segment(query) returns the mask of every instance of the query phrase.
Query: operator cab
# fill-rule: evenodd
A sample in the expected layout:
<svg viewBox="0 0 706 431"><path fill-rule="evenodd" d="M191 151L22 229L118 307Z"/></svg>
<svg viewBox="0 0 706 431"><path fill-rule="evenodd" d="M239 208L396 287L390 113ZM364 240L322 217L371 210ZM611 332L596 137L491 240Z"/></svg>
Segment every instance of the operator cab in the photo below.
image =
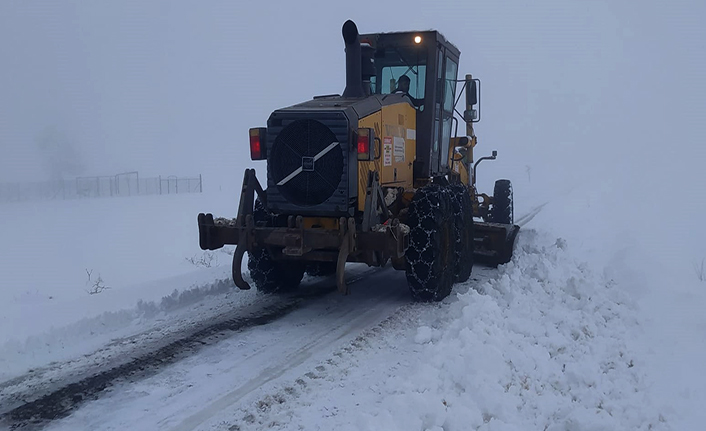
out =
<svg viewBox="0 0 706 431"><path fill-rule="evenodd" d="M417 109L417 159L414 165L414 177L422 177L445 174L448 170L448 154L454 118L454 110L459 57L461 52L437 31L382 33L360 35L361 46L370 45L375 74L369 77L369 88L364 89L369 93L385 95L394 93L402 76L409 77L409 103Z"/></svg>

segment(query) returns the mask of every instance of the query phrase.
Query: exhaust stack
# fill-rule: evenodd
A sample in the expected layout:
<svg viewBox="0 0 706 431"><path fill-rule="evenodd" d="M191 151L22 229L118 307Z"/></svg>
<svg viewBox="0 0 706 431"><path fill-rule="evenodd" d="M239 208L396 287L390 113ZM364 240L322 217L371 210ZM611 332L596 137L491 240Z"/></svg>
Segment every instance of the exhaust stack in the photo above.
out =
<svg viewBox="0 0 706 431"><path fill-rule="evenodd" d="M345 44L346 62L346 85L342 97L347 98L361 98L366 96L365 92L363 88L362 75L362 64L360 38L356 24L353 21L349 20L343 24L342 32Z"/></svg>

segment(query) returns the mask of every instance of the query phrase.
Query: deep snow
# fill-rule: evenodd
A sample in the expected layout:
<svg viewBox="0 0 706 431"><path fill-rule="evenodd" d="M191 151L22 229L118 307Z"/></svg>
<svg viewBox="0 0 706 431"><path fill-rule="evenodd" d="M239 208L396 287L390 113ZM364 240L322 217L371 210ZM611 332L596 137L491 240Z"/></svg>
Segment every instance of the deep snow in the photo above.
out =
<svg viewBox="0 0 706 431"><path fill-rule="evenodd" d="M202 211L226 216L235 214L241 170L254 165L262 176L265 165L247 162L246 129L263 125L271 110L320 94L341 92L344 81L340 23L352 17L363 31L438 28L464 52L458 69L483 79L483 122L475 127L480 139L477 156L499 149L499 161L480 165L480 191L491 191L494 178L507 177L514 181L517 216L526 216L514 262L462 287L441 305L408 305L367 329L347 347L323 345L314 361L301 363L304 378L286 375L200 425L206 428L315 428L542 429L627 429L645 427L700 430L706 422L706 283L699 268L706 255L703 221L706 148L703 144L706 63L701 54L705 38L702 1L573 3L564 1L410 2L402 17L398 3L353 4L349 7L310 0L277 4L216 1L199 8L173 1L167 14L162 4L129 0L113 4L1 3L2 58L12 59L0 71L3 99L0 105L0 177L41 176L41 155L33 143L37 130L58 122L98 173L128 170L204 171L207 194L3 205L0 213L0 381L52 362L80 358L116 338L207 315L215 308L236 307L257 300L257 293L229 290L229 253L217 252L211 268L198 267L186 260L204 256L197 246L195 216ZM80 428L82 414L96 424L113 406L100 400L55 427ZM167 369L156 389L190 395L179 376L190 371L184 363ZM233 339L206 364L228 367ZM111 289L90 296L87 270ZM169 412L147 403L147 415L168 416ZM310 22L296 19L304 9L316 11ZM262 16L278 23L263 33ZM200 367L192 384L211 371ZM237 387L239 379L220 383Z"/></svg>
<svg viewBox="0 0 706 431"><path fill-rule="evenodd" d="M704 286L692 271L662 266L636 234L620 225L585 235L601 223L595 218L597 194L606 202L608 190L585 186L556 194L552 202L517 203L517 218L524 223L512 263L495 270L476 268L473 281L455 287L454 294L440 305L405 305L385 319L365 322L349 347L323 344L314 360L263 387L252 389L249 396L196 424L199 430L239 425L241 429L279 427L285 429L342 427L346 429L507 429L697 429L703 414L699 408L706 399L702 370L706 351L703 338L706 322L700 310L705 303ZM2 348L3 380L52 361L75 359L117 338L144 331L168 322L201 318L219 307L239 307L257 299L257 293L233 290L228 279L230 254L223 252L212 268L199 268L186 260L198 253L194 244L158 254L148 248L133 248L127 240L124 245L147 261L162 262L166 277L177 266L183 273L140 284L115 284L99 294L89 295L77 276L74 289L48 284L45 272L26 272L37 277L37 297L56 297L43 301L42 308L28 309L22 293L34 280L25 277L22 283L5 283L3 317L19 330L7 330ZM195 221L185 213L226 195L200 196L81 202L80 214L105 214L107 206L114 219L138 219L151 211L153 219L164 219L178 207L185 207L183 219L196 240ZM156 382L172 374L190 373L189 364L207 359L209 363L230 363L231 357L226 347L220 356L201 355L183 364L174 365L150 380ZM171 238L174 226L169 224L134 223L132 238ZM105 404L100 402L55 425L70 430L104 415ZM65 208L63 226L91 239L100 236L104 226L96 223L94 234L86 235L87 225ZM54 260L57 270L82 272L85 255L71 252L69 243L63 260ZM195 409L188 387L200 385L202 373L191 379L180 379L171 385ZM131 258L121 262L106 251L107 277L130 270ZM34 253L35 261L49 256L28 245L24 250L16 245L13 253ZM149 403L137 403L157 418L169 411ZM42 223L42 211L34 219L25 216L26 228ZM403 275L395 272L401 294L405 296ZM682 281L666 290L662 283L669 279ZM238 387L243 376L239 375L226 386ZM82 313L66 314L67 303ZM307 327L293 333L307 338ZM576 231L573 222L581 222L584 229ZM31 214L17 205L10 210ZM80 361L66 366L76 368L86 364ZM271 402L285 391L283 402ZM51 259L42 267L51 270ZM112 408L121 405L107 399ZM295 383L304 378L305 388ZM321 378L305 377L319 373Z"/></svg>
<svg viewBox="0 0 706 431"><path fill-rule="evenodd" d="M343 355L335 354L321 364L325 368L294 402L274 403L261 413L252 405L230 416L243 429L304 429L467 430L547 430L670 429L669 418L657 406L646 382L644 358L630 345L635 338L643 336L632 301L615 283L574 258L567 241L526 229L520 238L515 258L494 277L481 283L471 282L457 287L457 296L436 307L406 306L381 326L382 334L370 332ZM263 397L268 399L284 392L284 387ZM214 420L212 429L220 428Z"/></svg>

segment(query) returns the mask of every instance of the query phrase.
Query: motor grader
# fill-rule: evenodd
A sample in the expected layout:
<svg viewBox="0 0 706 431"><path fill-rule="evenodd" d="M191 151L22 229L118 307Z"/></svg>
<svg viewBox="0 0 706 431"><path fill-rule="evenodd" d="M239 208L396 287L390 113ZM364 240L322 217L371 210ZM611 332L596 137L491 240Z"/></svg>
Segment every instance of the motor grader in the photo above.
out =
<svg viewBox="0 0 706 431"><path fill-rule="evenodd" d="M438 301L449 295L454 283L468 280L474 261L494 265L509 262L519 227L513 224L513 195L510 180L496 180L493 196L476 191L476 171L479 162L496 158L497 153L474 160L474 151L477 141L473 125L480 120L480 81L470 75L457 79L460 51L437 31L359 34L356 24L348 20L342 27L346 62L346 87L341 95L316 96L311 100L272 112L266 126L249 129L250 158L267 162L267 185L263 188L252 169L246 169L236 218L216 218L211 214L198 214L200 245L203 250L215 250L227 244L236 245L233 260L233 280L240 289L251 289L241 272L242 259L247 251L250 276L258 290L269 293L297 288L306 272L317 275L335 274L339 292L349 293L344 276L346 262L363 262L371 266L384 266L389 262L396 269L405 271L412 297L419 301ZM465 90L463 113L457 106ZM460 137L458 131L461 120L466 128Z"/></svg>

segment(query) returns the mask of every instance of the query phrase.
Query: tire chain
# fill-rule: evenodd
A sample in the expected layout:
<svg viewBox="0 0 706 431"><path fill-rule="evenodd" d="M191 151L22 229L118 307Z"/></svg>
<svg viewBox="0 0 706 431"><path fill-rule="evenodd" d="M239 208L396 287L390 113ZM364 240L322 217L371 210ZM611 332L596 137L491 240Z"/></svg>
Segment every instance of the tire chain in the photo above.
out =
<svg viewBox="0 0 706 431"><path fill-rule="evenodd" d="M284 268L280 267L272 259L267 249L262 248L248 251L248 267L251 277L255 283L258 290L265 293L273 293L279 291L290 290L297 287L303 275L303 269L299 275L293 265L291 268ZM253 217L256 224L263 223L264 226L272 226L274 217L265 208L259 198L257 198L254 206Z"/></svg>
<svg viewBox="0 0 706 431"><path fill-rule="evenodd" d="M436 226L449 225L453 222L450 205L451 198L449 190L434 184L419 188L410 206L408 222L410 226L410 244L406 254L406 273L410 290L415 300L425 301L440 300L449 295L452 282L450 271L445 267L448 262L439 262L443 255L441 239Z"/></svg>
<svg viewBox="0 0 706 431"><path fill-rule="evenodd" d="M452 199L455 241L454 254L454 280L460 282L465 282L470 276L473 263L473 228L472 205L468 189L463 185L458 183L449 185L449 189Z"/></svg>

